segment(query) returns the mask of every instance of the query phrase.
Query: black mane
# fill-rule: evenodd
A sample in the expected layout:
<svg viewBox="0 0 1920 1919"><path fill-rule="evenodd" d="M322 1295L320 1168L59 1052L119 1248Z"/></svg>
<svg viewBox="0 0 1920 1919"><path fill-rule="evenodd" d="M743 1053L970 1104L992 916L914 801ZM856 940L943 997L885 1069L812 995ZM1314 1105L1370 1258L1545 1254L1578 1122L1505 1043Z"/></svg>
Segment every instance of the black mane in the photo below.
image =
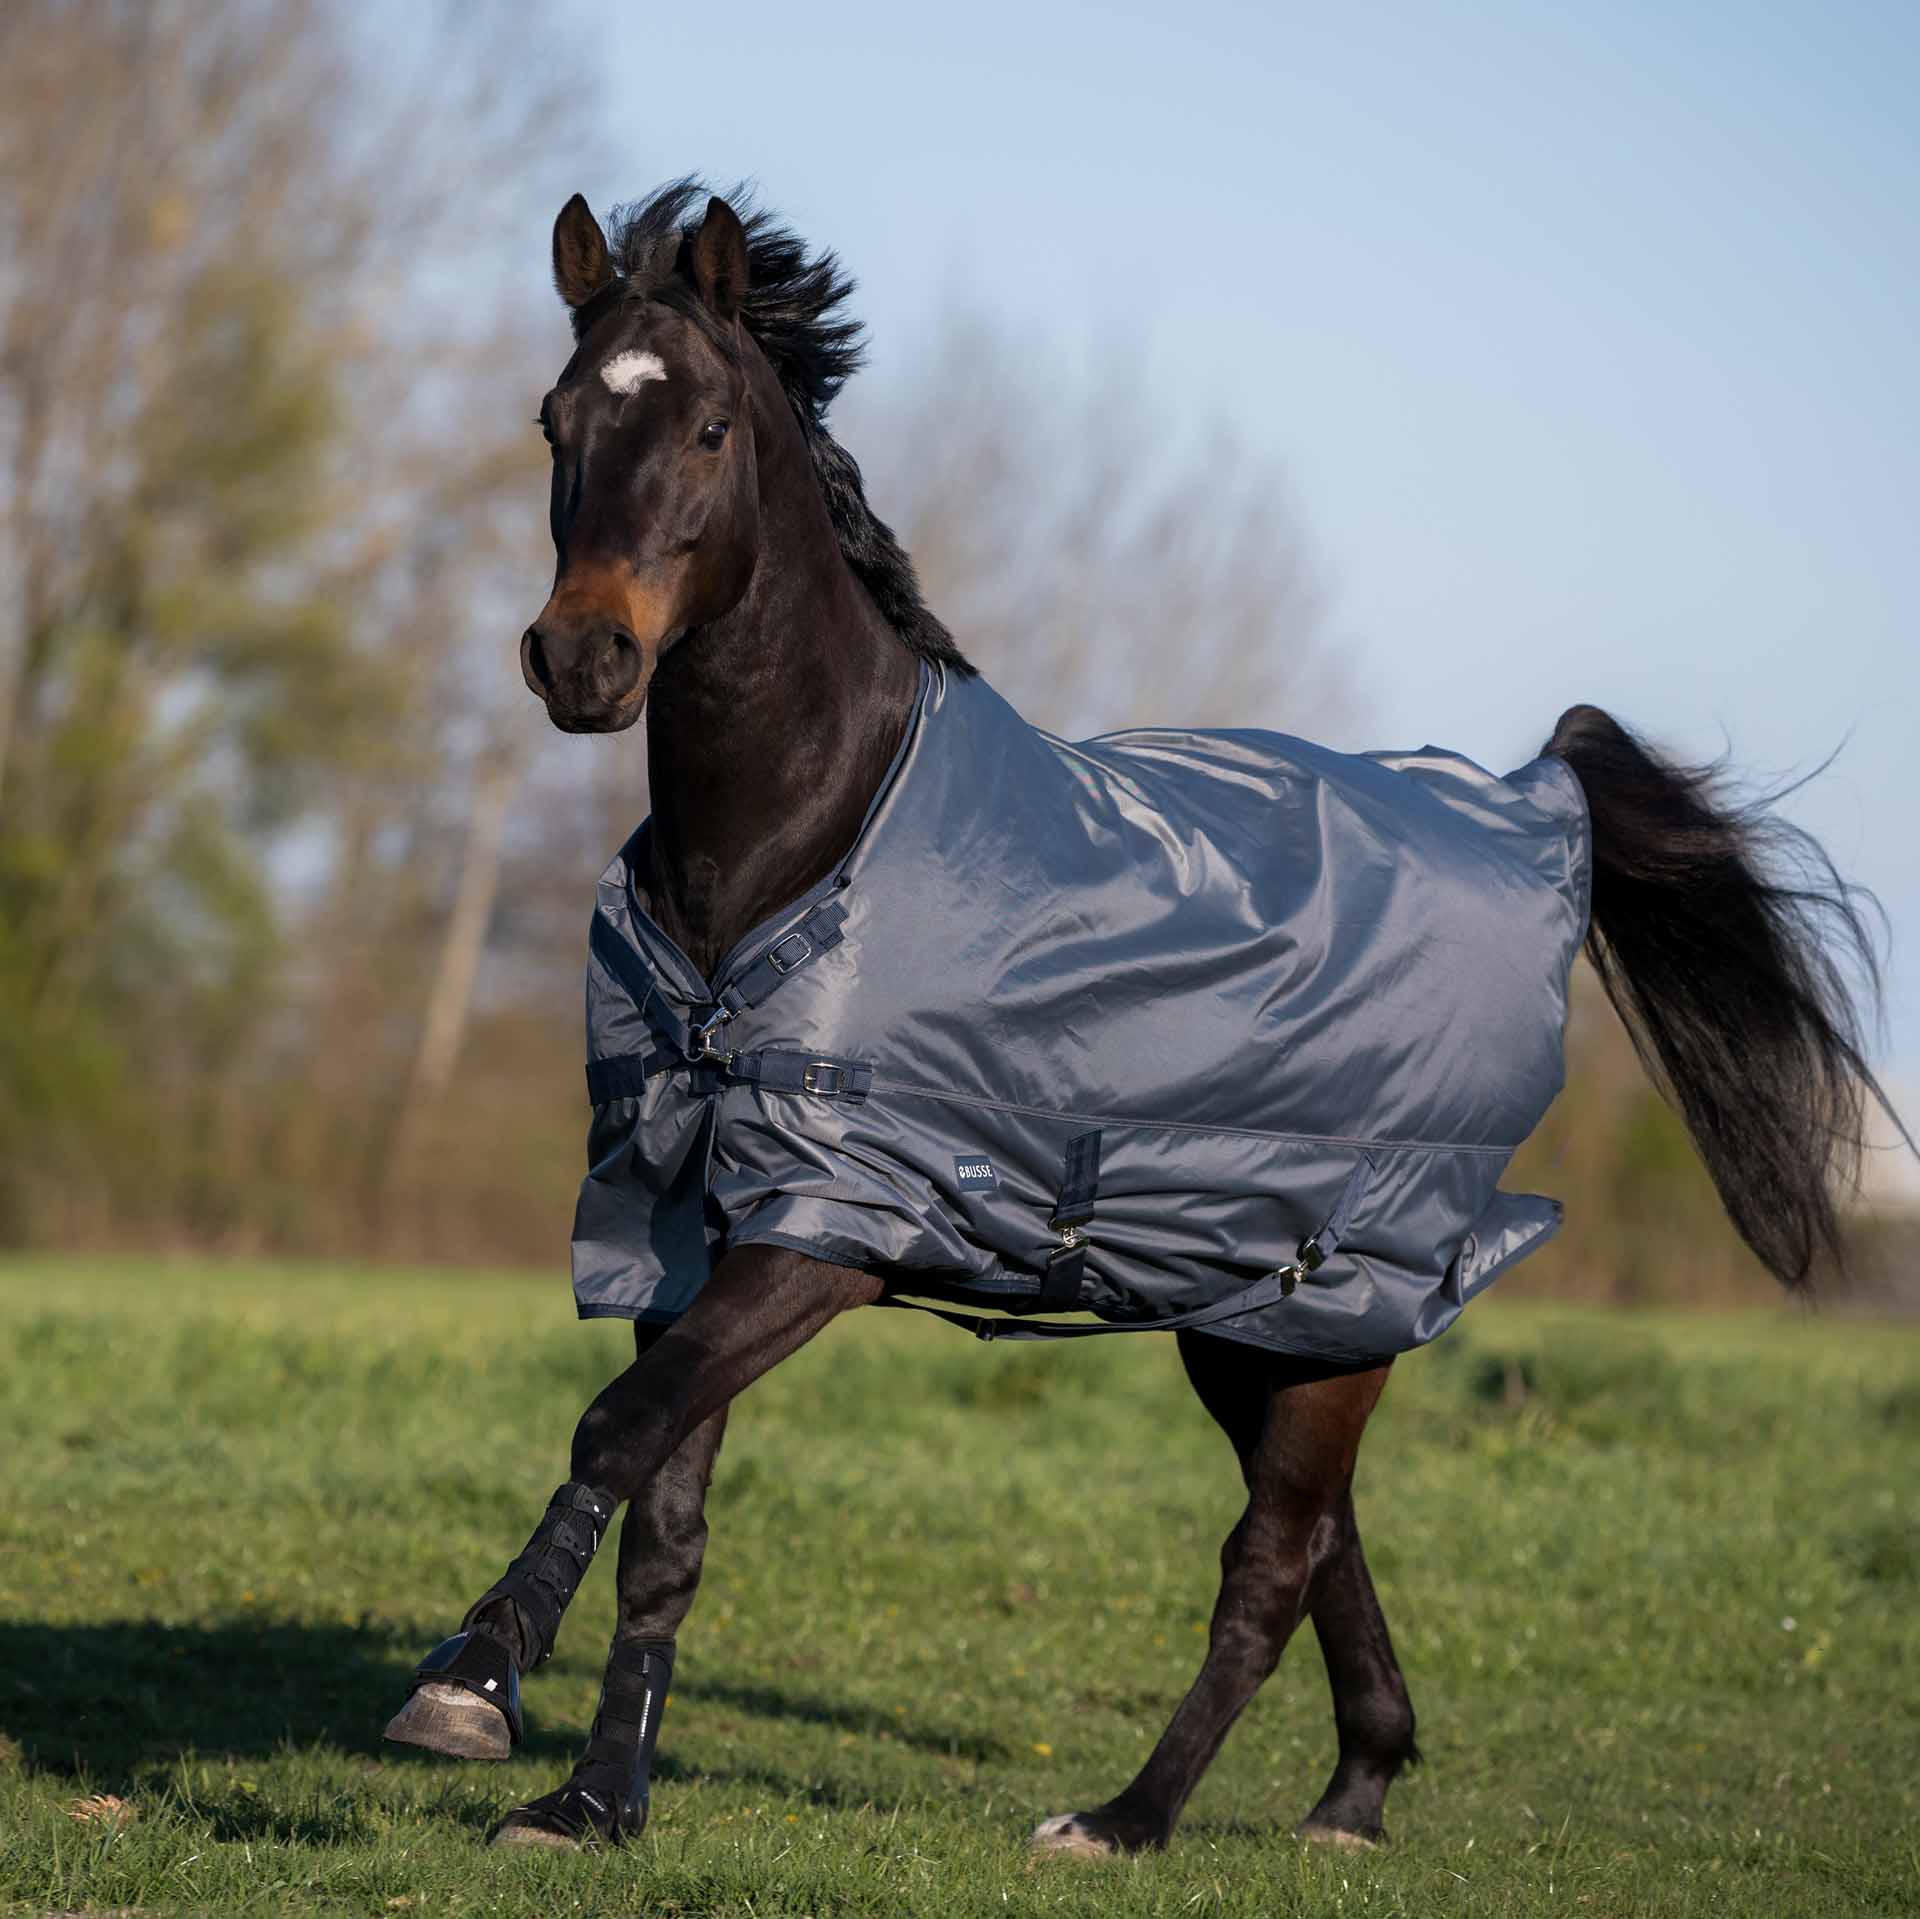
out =
<svg viewBox="0 0 1920 1919"><path fill-rule="evenodd" d="M946 628L925 604L911 559L866 500L858 465L826 428L826 412L864 357L864 328L842 310L855 285L831 250L810 255L804 243L738 186L724 196L743 221L748 241L749 289L742 310L743 323L771 364L799 420L843 556L910 651L964 675L974 673ZM616 299L662 299L717 336L712 320L677 270L683 247L700 223L711 190L691 175L658 188L646 200L614 208L608 222L607 242L620 279L610 291ZM575 315L577 325L601 309L598 297Z"/></svg>

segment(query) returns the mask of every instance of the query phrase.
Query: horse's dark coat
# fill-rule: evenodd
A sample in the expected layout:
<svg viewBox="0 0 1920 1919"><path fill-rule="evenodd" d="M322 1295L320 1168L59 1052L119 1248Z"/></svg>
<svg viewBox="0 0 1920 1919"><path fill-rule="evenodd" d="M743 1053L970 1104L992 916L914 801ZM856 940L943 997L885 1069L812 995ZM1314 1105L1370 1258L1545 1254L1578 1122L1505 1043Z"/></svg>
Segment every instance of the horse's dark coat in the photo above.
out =
<svg viewBox="0 0 1920 1919"><path fill-rule="evenodd" d="M1444 754L1350 758L1266 734L1142 733L1073 747L1028 729L968 672L823 418L859 351L838 267L763 219L675 184L617 224L612 247L577 195L555 223L554 267L579 346L541 412L553 449L554 594L521 641L522 672L564 731L617 731L646 716L653 819L611 869L593 922L589 1081L599 1108L577 1243L583 1310L636 1316L636 1356L575 1425L569 1483L625 1504L610 1702L635 1651L668 1653L700 1583L708 1483L731 1401L846 1311L914 1289L1055 1308L1086 1287L1087 1248L1053 1250L1046 1222L1091 1229L1094 1320L1052 1325L1059 1335L1171 1325L1195 1392L1232 1443L1249 1497L1226 1543L1204 1664L1137 1778L1110 1800L1040 1827L1040 1847L1090 1853L1165 1845L1201 1773L1304 1619L1312 1619L1332 1687L1338 1763L1301 1831L1353 1844L1380 1839L1386 1790L1416 1754L1414 1714L1362 1553L1352 1497L1357 1454L1394 1350L1430 1337L1555 1218L1547 1202L1494 1196L1499 1171L1559 1085L1568 964L1583 925L1600 981L1683 1115L1739 1232L1789 1285L1833 1249L1873 1080L1862 1049L1875 963L1864 906L1814 842L1759 806L1728 803L1715 770L1673 766L1596 707L1569 708L1537 761L1504 781ZM588 1844L634 1836L649 1763L642 1722L606 1713L571 1781L507 1815L501 1841ZM388 1737L455 1754L498 1750L498 1713L472 1691L411 1698ZM468 1617L524 1673L552 1649L554 1607L522 1604L504 1581ZM646 351L673 371L638 409L603 376L614 358ZM1303 1234L1342 1250L1289 1300L1271 1261L1304 1268Z"/></svg>
<svg viewBox="0 0 1920 1919"><path fill-rule="evenodd" d="M1214 1329L1267 1347L1346 1363L1379 1359L1433 1339L1496 1273L1544 1241L1559 1220L1552 1201L1495 1191L1502 1170L1560 1088L1569 967L1588 926L1589 853L1585 802L1565 763L1544 757L1503 780L1450 753L1346 755L1274 733L1144 730L1071 745L1031 727L984 683L928 667L919 712L856 845L819 887L746 937L708 983L645 913L633 876L645 867L638 835L602 877L587 988L592 1080L600 1097L573 1239L577 1301L585 1315L673 1317L693 1299L721 1245L780 1244L982 1304L1031 1299L1060 1236L1051 1230L1068 1140L1097 1126L1102 1149L1083 1303L1111 1321L1151 1321L1224 1299L1291 1258L1348 1192L1360 1195L1339 1251L1292 1294ZM800 957L790 931L825 901L845 908L837 943L811 954L714 1033L734 1069L687 1063L687 1036L769 949ZM813 1077L822 1095L797 1084L809 1058L839 1063Z"/></svg>

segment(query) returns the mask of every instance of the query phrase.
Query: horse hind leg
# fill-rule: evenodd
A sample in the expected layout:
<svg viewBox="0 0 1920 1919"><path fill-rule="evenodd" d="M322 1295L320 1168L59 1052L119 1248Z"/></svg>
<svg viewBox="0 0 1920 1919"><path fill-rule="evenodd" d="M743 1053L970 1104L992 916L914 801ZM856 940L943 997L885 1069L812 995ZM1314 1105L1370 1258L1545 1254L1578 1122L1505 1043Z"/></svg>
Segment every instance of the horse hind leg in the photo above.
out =
<svg viewBox="0 0 1920 1919"><path fill-rule="evenodd" d="M1419 1762L1413 1710L1364 1558L1350 1493L1340 1516L1341 1537L1314 1594L1311 1614L1331 1685L1339 1755L1327 1787L1298 1830L1304 1838L1345 1846L1375 1845L1384 1841L1383 1808L1387 1791L1401 1770Z"/></svg>
<svg viewBox="0 0 1920 1919"><path fill-rule="evenodd" d="M1181 1353L1194 1388L1234 1445L1248 1491L1248 1505L1222 1550L1223 1577L1202 1670L1137 1778L1101 1807L1048 1819L1033 1835L1039 1851L1091 1856L1165 1846L1192 1791L1240 1713L1276 1665L1296 1625L1313 1605L1323 1574L1342 1554L1350 1483L1361 1434L1385 1381L1387 1367L1343 1373L1204 1336L1182 1334Z"/></svg>

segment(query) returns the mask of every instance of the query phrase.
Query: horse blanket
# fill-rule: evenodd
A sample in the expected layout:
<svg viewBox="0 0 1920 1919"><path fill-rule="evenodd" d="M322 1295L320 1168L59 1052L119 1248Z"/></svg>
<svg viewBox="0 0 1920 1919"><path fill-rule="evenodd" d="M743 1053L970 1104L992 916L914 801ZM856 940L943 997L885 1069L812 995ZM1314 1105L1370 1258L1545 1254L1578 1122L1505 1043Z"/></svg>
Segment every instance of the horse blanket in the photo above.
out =
<svg viewBox="0 0 1920 1919"><path fill-rule="evenodd" d="M899 1292L1021 1313L1075 1309L1093 1321L991 1320L1018 1334L1184 1325L1334 1363L1374 1361L1435 1338L1474 1294L1558 1227L1556 1202L1496 1190L1504 1168L1561 1087L1570 965L1588 926L1590 847L1584 798L1570 767L1546 756L1503 778L1441 750L1350 755L1266 731L1135 730L1072 744L1029 725L983 681L927 668L905 740L852 848L818 886L746 937L707 980L652 921L643 901L644 825L601 877L586 974L591 1143L572 1242L580 1314L671 1319L688 1307L723 1249L763 1242L886 1273Z"/></svg>

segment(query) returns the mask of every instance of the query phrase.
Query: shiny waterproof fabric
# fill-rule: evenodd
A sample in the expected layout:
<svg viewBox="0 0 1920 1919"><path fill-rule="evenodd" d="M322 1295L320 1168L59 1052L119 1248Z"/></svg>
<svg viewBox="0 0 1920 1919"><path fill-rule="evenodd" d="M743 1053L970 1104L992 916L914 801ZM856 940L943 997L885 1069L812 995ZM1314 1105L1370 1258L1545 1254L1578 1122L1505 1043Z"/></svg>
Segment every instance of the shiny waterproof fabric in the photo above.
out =
<svg viewBox="0 0 1920 1919"><path fill-rule="evenodd" d="M1294 1289L1211 1329L1261 1346L1339 1361L1375 1360L1433 1339L1496 1273L1543 1242L1559 1223L1554 1201L1496 1192L1497 1179L1561 1086L1569 969L1587 926L1590 851L1584 800L1569 767L1545 757L1502 779L1438 750L1351 756L1270 732L1141 730L1070 744L1027 725L985 682L929 671L905 743L856 843L829 879L746 939L709 983L647 917L635 887L644 827L601 878L588 970L589 1081L596 1105L574 1235L575 1292L582 1315L668 1318L686 1309L722 1249L763 1241L878 1270L921 1297L1031 1310L1062 1242L1070 1143L1099 1134L1077 1303L1108 1321L1149 1324L1227 1299L1294 1258L1312 1234L1338 1249Z"/></svg>

